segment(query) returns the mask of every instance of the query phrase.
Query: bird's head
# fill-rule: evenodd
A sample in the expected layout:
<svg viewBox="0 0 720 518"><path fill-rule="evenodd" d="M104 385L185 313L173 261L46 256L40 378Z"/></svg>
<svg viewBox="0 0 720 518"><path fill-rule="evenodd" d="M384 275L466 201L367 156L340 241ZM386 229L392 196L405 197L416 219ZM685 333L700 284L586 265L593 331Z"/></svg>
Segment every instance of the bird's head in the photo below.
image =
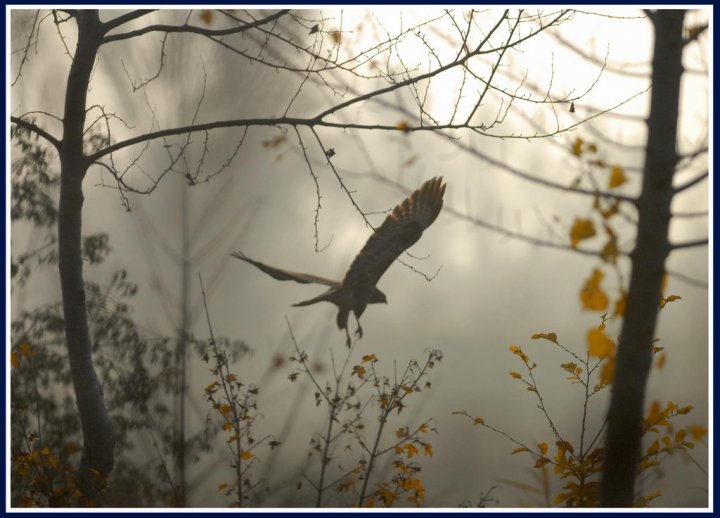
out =
<svg viewBox="0 0 720 518"><path fill-rule="evenodd" d="M373 303L383 303L387 304L387 298L385 294L376 288L374 292L370 302Z"/></svg>

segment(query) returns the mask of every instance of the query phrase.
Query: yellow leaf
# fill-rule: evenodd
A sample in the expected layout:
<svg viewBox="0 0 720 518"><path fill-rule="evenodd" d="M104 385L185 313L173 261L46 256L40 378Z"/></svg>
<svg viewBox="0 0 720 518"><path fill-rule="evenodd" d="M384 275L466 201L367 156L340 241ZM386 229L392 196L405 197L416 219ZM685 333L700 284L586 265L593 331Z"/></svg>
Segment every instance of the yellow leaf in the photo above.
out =
<svg viewBox="0 0 720 518"><path fill-rule="evenodd" d="M249 451L243 451L240 455L240 459L246 461L247 461L253 458L253 453Z"/></svg>
<svg viewBox="0 0 720 518"><path fill-rule="evenodd" d="M529 359L529 357L523 352L521 348L515 345L511 345L509 348L510 351L517 356L518 356L524 361L522 362L528 363Z"/></svg>
<svg viewBox="0 0 720 518"><path fill-rule="evenodd" d="M658 422L662 417L660 409L660 403L654 400L649 409L648 415L645 419L646 424L652 425Z"/></svg>
<svg viewBox="0 0 720 518"><path fill-rule="evenodd" d="M687 414L693 410L694 406L692 405L687 405L687 406L680 408L677 411L678 414L683 415Z"/></svg>
<svg viewBox="0 0 720 518"><path fill-rule="evenodd" d="M676 300L680 300L682 298L679 296L675 295L671 295L665 298L661 298L660 303L660 307L663 308L667 303L672 302Z"/></svg>
<svg viewBox="0 0 720 518"><path fill-rule="evenodd" d="M656 362L656 365L657 369L662 369L664 366L666 362L666 354L662 353L663 354L660 354Z"/></svg>
<svg viewBox="0 0 720 518"><path fill-rule="evenodd" d="M224 483L218 486L218 491L222 492L223 491L228 488L228 484Z"/></svg>
<svg viewBox="0 0 720 518"><path fill-rule="evenodd" d="M363 379L365 376L366 371L365 368L359 365L357 365L353 367L353 373L359 377L357 378Z"/></svg>
<svg viewBox="0 0 720 518"><path fill-rule="evenodd" d="M410 458L419 453L418 449L412 444L406 444L404 447L407 453L407 457Z"/></svg>
<svg viewBox="0 0 720 518"><path fill-rule="evenodd" d="M614 318L616 316L624 317L627 306L627 300L628 296L624 289L620 289L620 296L615 302L615 308L613 314Z"/></svg>
<svg viewBox="0 0 720 518"><path fill-rule="evenodd" d="M226 381L230 382L237 381L238 377L234 374L228 374L226 377Z"/></svg>
<svg viewBox="0 0 720 518"><path fill-rule="evenodd" d="M580 138L576 138L576 139L573 143L571 149L572 154L579 157L582 153L583 144L584 144L583 140Z"/></svg>
<svg viewBox="0 0 720 518"><path fill-rule="evenodd" d="M622 185L627 181L627 177L625 176L623 168L616 165L611 168L609 181L608 185L610 189L618 187Z"/></svg>
<svg viewBox="0 0 720 518"><path fill-rule="evenodd" d="M591 219L576 218L570 231L570 240L572 248L576 248L580 241L590 238L596 235L596 231L593 223Z"/></svg>
<svg viewBox="0 0 720 518"><path fill-rule="evenodd" d="M20 364L20 356L17 352L13 351L11 351L10 360L11 360L11 364L13 368L19 368Z"/></svg>
<svg viewBox="0 0 720 518"><path fill-rule="evenodd" d="M617 245L617 241L616 237L612 236L608 240L603 247L601 251L601 259L605 262L611 264L615 264L618 257L620 253L619 249Z"/></svg>
<svg viewBox="0 0 720 518"><path fill-rule="evenodd" d="M401 121L395 126L399 129L406 133L409 131L410 126L408 122L404 120L402 121Z"/></svg>
<svg viewBox="0 0 720 518"><path fill-rule="evenodd" d="M232 423L228 422L227 422L223 424L222 429L225 431L230 431L234 428L233 427Z"/></svg>
<svg viewBox="0 0 720 518"><path fill-rule="evenodd" d="M662 441L666 449L670 450L672 447L672 441L670 437L666 435L662 439Z"/></svg>
<svg viewBox="0 0 720 518"><path fill-rule="evenodd" d="M340 43L342 38L341 35L340 31L332 31L330 34L335 44L339 44Z"/></svg>
<svg viewBox="0 0 720 518"><path fill-rule="evenodd" d="M572 453L574 452L574 448L570 442L566 441L557 441L556 444L559 453L562 452L562 457L566 451L568 451Z"/></svg>
<svg viewBox="0 0 720 518"><path fill-rule="evenodd" d="M401 385L401 387L400 387L406 394L411 393L413 392L413 388L405 385Z"/></svg>
<svg viewBox="0 0 720 518"><path fill-rule="evenodd" d="M602 328L594 328L588 331L587 336L588 352L591 357L604 358L608 357L614 354L615 350L615 344L606 334Z"/></svg>
<svg viewBox="0 0 720 518"><path fill-rule="evenodd" d="M427 424L424 424L419 427L418 431L422 433L427 433L428 429Z"/></svg>
<svg viewBox="0 0 720 518"><path fill-rule="evenodd" d="M402 482L403 489L407 491L410 490L422 491L424 489L421 480L414 478L408 478Z"/></svg>
<svg viewBox="0 0 720 518"><path fill-rule="evenodd" d="M430 443L427 443L423 444L424 455L432 457L432 446Z"/></svg>
<svg viewBox="0 0 720 518"><path fill-rule="evenodd" d="M535 464L534 467L536 468L540 468L544 466L546 464L550 462L550 459L543 457L541 457L537 459Z"/></svg>
<svg viewBox="0 0 720 518"><path fill-rule="evenodd" d="M546 454L548 450L548 446L547 443L543 442L537 445L543 455L545 455Z"/></svg>
<svg viewBox="0 0 720 518"><path fill-rule="evenodd" d="M211 25L213 18L214 15L212 10L202 10L201 14L200 15L201 20L207 25Z"/></svg>
<svg viewBox="0 0 720 518"><path fill-rule="evenodd" d="M663 495L662 494L659 490L656 490L656 491L647 495L640 497L640 502L643 506L647 506L648 503L653 500Z"/></svg>
<svg viewBox="0 0 720 518"><path fill-rule="evenodd" d="M609 359L604 362L601 368L600 375L600 381L602 385L606 386L612 384L614 377L615 361L615 357Z"/></svg>
<svg viewBox="0 0 720 518"><path fill-rule="evenodd" d="M481 424L479 425L484 425L484 421L481 417L477 417L473 420L475 425Z"/></svg>
<svg viewBox="0 0 720 518"><path fill-rule="evenodd" d="M648 448L646 452L647 455L656 455L658 454L660 450L660 446L659 442L656 438L651 445Z"/></svg>
<svg viewBox="0 0 720 518"><path fill-rule="evenodd" d="M597 311L602 311L606 309L609 303L608 297L602 289L600 285L604 276L603 271L594 268L591 278L587 279L580 293L580 298L583 308L585 309Z"/></svg>
<svg viewBox="0 0 720 518"><path fill-rule="evenodd" d="M509 373L510 376L516 379L522 379L522 375L519 373L514 371Z"/></svg>
<svg viewBox="0 0 720 518"><path fill-rule="evenodd" d="M538 333L533 335L532 335L531 339L545 339L550 341L556 344L558 344L557 336L556 333Z"/></svg>
<svg viewBox="0 0 720 518"><path fill-rule="evenodd" d="M679 429L675 435L675 442L683 442L687 433L686 431L681 429L680 431Z"/></svg>
<svg viewBox="0 0 720 518"><path fill-rule="evenodd" d="M513 455L521 452L527 452L531 451L524 447L520 447L515 449L510 453L513 454Z"/></svg>
<svg viewBox="0 0 720 518"><path fill-rule="evenodd" d="M692 425L687 427L687 429L691 434L695 440L700 440L704 438L707 434L707 428L697 425Z"/></svg>
<svg viewBox="0 0 720 518"><path fill-rule="evenodd" d="M378 361L375 355L373 354L369 354L371 355L366 355L362 357L362 362L365 363L370 362L374 362Z"/></svg>

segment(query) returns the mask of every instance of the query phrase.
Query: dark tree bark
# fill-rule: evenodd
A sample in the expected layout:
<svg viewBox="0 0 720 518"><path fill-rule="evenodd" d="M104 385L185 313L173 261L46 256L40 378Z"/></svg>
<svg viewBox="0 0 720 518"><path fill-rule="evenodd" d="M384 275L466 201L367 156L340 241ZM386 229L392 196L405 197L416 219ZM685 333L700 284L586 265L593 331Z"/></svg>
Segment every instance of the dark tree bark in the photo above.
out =
<svg viewBox="0 0 720 518"><path fill-rule="evenodd" d="M604 507L629 507L633 504L635 476L641 450L641 438L646 384L651 364L651 354L661 294L661 283L666 259L671 249L668 237L670 206L674 192L672 182L678 158L676 147L683 42L682 37L684 10L660 10L650 14L655 30L655 38L652 68L652 92L642 189L637 205L639 218L636 245L631 257L632 263L628 302L620 337L610 406L600 504Z"/></svg>
<svg viewBox="0 0 720 518"><path fill-rule="evenodd" d="M150 10L136 10L102 23L97 10L82 9L64 10L77 24L78 40L67 80L63 121L63 136L59 139L35 124L20 117L11 117L11 121L34 132L45 139L59 151L61 176L58 221L58 249L63 311L70 369L83 435L83 453L79 471L80 484L84 495L90 502L99 503L97 490L103 477L111 472L114 464L114 435L112 422L104 401L102 387L94 368L90 339L84 283L81 245L82 239L82 210L84 199L82 185L86 173L95 160L113 150L107 147L102 150L90 150L90 157L84 153L84 135L87 110L87 93L93 68L101 45L111 42L130 39L152 31L167 32L197 33L208 37L229 34L238 34L258 26L269 24L286 15L290 10L281 10L247 24L219 31L185 25L179 26L151 25L142 30L108 36L106 34L126 23L148 14ZM184 480L184 450L180 449L180 479ZM172 134L192 133L203 128L187 128ZM155 137L138 137L134 142L143 142ZM184 505L184 483L180 505Z"/></svg>
<svg viewBox="0 0 720 518"><path fill-rule="evenodd" d="M109 474L114 464L113 452L114 440L113 427L103 399L102 388L93 366L91 345L89 336L81 251L81 229L83 198L82 183L89 164L83 152L83 134L86 115L86 100L90 77L102 36L102 27L97 10L81 10L73 13L78 25L78 43L68 77L63 124L63 135L60 146L61 179L58 226L59 266L65 326L71 374L83 432L84 446L80 470L80 479L87 497L94 499L91 469L103 475Z"/></svg>

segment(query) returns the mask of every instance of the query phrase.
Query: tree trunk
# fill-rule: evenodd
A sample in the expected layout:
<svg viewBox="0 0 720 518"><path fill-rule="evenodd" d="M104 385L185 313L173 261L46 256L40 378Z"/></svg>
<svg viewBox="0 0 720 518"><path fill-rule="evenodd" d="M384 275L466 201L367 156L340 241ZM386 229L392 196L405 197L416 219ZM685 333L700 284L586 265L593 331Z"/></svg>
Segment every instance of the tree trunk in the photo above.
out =
<svg viewBox="0 0 720 518"><path fill-rule="evenodd" d="M114 435L111 421L103 399L102 388L93 366L84 286L81 250L81 232L83 199L82 182L89 165L83 151L83 135L86 113L86 102L88 85L102 35L102 29L97 10L80 10L73 13L78 24L78 41L67 84L63 125L63 136L60 149L61 180L58 227L59 265L65 326L71 375L81 421L84 443L80 472L81 485L85 496L95 500L93 470L103 475L109 474L113 466Z"/></svg>
<svg viewBox="0 0 720 518"><path fill-rule="evenodd" d="M676 143L683 44L682 35L684 10L658 10L651 17L656 31L652 67L652 91L642 191L637 204L639 218L636 245L631 257L632 267L627 308L620 337L610 406L600 504L604 507L629 507L633 505L636 470L640 455L645 389L651 363L651 354L661 293L661 284L665 261L670 251L668 232L673 191L672 180L677 160Z"/></svg>

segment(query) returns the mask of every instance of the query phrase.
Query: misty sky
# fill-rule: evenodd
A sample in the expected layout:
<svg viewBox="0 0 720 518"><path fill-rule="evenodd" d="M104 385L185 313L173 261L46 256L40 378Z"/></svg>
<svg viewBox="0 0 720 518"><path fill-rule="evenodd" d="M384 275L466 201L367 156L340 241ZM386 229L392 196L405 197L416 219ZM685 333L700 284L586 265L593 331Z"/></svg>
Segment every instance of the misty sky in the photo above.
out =
<svg viewBox="0 0 720 518"><path fill-rule="evenodd" d="M555 332L564 346L583 356L587 330L600 323L600 313L581 310L578 293L594 268L604 268L606 291L613 297L618 289L616 274L594 257L536 245L473 224L473 219L547 241L565 243L574 218L591 216L593 199L536 185L463 151L449 138L429 132L365 131L319 128L317 132L354 199L373 225L379 225L389 210L430 177L442 174L447 184L444 211L406 256L391 266L377 285L388 297L388 305L370 305L361 318L365 336L353 346L350 366L372 353L380 360L376 368L391 379L413 359L423 362L429 349L441 349L445 359L430 372L431 389L418 394L390 424L390 431L434 418L433 456L420 459L428 506L455 507L494 487L495 507L544 506L543 494L521 488L541 484L528 454L511 455L514 443L451 412L464 410L529 445L555 442L536 400L509 372L525 372L508 347L517 344L539 365L534 373L548 409L563 435L578 442L582 412L582 392L559 367L572 359L549 341L530 339L534 333ZM298 308L290 305L321 293L325 287L277 281L228 255L235 249L271 265L340 280L371 232L338 181L309 129L299 128L322 197L316 224L317 188L292 127L250 128L230 166L208 181L189 187L184 172L195 173L202 151L202 135L194 135L187 162L165 176L151 195L128 194L131 211L126 211L107 174L91 168L85 180L84 233L109 231L112 251L105 265L85 268L86 279L106 283L114 269L125 268L140 287L133 314L148 332L172 335L180 324L181 263L183 207L187 207L192 333L202 340L209 336L196 274L203 275L214 334L242 340L253 350L234 367L242 378L261 385L259 435L280 433L291 410L299 408L268 477L271 493L264 506L312 505L311 498L298 500L294 485L281 485L304 470L316 473L317 458L304 465L311 435L324 427L325 413L316 407L308 379L290 382L291 363L272 369L273 359L294 354L288 323L298 343L323 369L318 379L330 379L331 353L338 364L346 358L345 334L335 326L336 307L326 303ZM499 88L540 96L529 85L551 86L557 98L588 92L574 107L516 101L489 137L458 130L450 134L495 160L532 175L568 185L585 169L568 150L577 137L597 144L604 159L627 168L628 181L620 192L636 196L640 187L645 125L626 116L647 116L652 30L640 11L616 7L617 19L578 13L559 27L557 35L609 65L604 72L548 34L508 54L495 80ZM151 77L157 69L161 37L156 35L103 48L94 72L88 105L97 103L122 116L131 128L114 126L113 138L191 123L199 100L198 122L235 118L308 116L388 83L328 71L326 82L349 86L348 92L309 81L301 74L267 68L200 38L170 37L161 78L133 93L131 81ZM661 311L656 335L668 358L664 367L651 373L646 402L671 400L695 409L677 425L708 424L708 289L671 275L666 292L683 297ZM37 109L61 115L69 62L48 23L44 41L11 93L10 108L14 115ZM398 30L400 8L376 10L323 10L325 38L343 26L342 51L349 55ZM708 479L698 468L678 455L666 461L664 476L647 487L663 491L657 507L707 506ZM708 77L688 72L683 81L679 148L686 152L696 148L707 125ZM333 121L397 125L418 115L415 93L405 89L339 113ZM453 71L434 79L427 91L426 109L440 121L447 121L455 109L467 114L482 87L475 81L465 86L465 99L455 105L461 76ZM189 475L192 506L222 507L227 504L215 487L230 471L221 445ZM59 279L52 269L12 293L13 312L59 297ZM223 167L243 136L243 129L213 131L202 171L207 174ZM201 393L209 381L205 364L191 357L189 428L199 430L209 411ZM708 247L672 252L667 269L707 284ZM457 51L457 37L445 19L420 29L443 59ZM129 177L141 189L166 168L163 146L155 145ZM422 71L430 59L419 37L409 36L396 47L405 67ZM672 223L671 240L680 241L708 236L707 218L694 218ZM567 126L616 105L621 117L605 115L546 139L498 138ZM675 199L673 211L708 209L707 182ZM472 120L493 123L509 102L493 91ZM402 8L404 27L443 15L440 9ZM606 409L608 391L592 400L587 429L597 431ZM13 254L33 245L33 234L21 226L12 233ZM12 48L18 48L28 22L26 13L14 12ZM686 53L686 68L705 71L708 62L697 48ZM493 8L480 12L477 25L488 30L501 11ZM188 15L164 11L142 19L178 23ZM302 62L286 49L269 47L265 56ZM632 225L621 223L620 247L632 247ZM691 455L707 469L707 446L701 443ZM118 162L127 164L139 149L118 154ZM608 334L616 339L621 321L608 322ZM619 269L627 282L630 260L622 257ZM384 64L400 70L399 56L392 54ZM598 236L580 246L590 248L603 243ZM258 44L249 37L241 44L252 49ZM310 44L314 35L296 32ZM258 473L271 461L259 459ZM685 23L704 19L695 13Z"/></svg>

